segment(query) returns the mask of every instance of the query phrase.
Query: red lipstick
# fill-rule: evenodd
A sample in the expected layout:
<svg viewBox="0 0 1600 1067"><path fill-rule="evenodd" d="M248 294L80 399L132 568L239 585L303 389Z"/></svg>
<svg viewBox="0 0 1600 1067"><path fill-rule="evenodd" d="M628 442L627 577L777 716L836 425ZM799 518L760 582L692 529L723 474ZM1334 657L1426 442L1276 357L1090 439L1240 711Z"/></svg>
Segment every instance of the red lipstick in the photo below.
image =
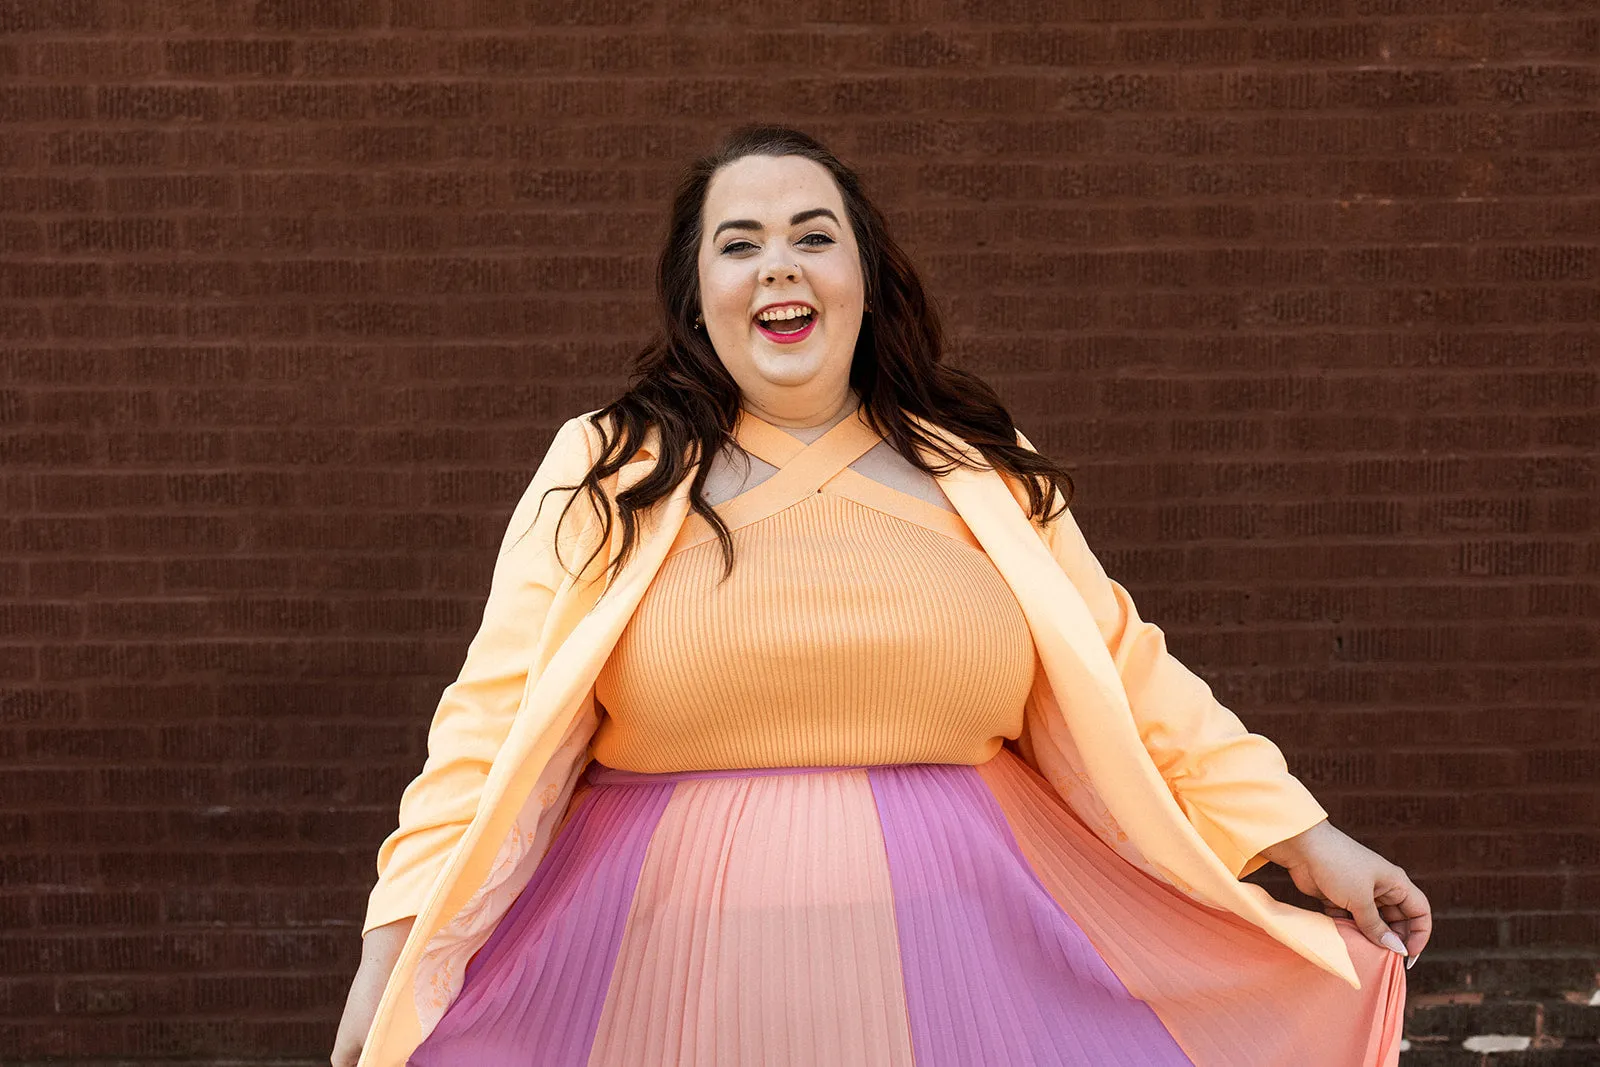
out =
<svg viewBox="0 0 1600 1067"><path fill-rule="evenodd" d="M793 344L805 339L813 331L818 317L814 316L801 330L785 333L781 333L768 329L761 321L756 321L755 326L761 334L773 342L781 344Z"/></svg>

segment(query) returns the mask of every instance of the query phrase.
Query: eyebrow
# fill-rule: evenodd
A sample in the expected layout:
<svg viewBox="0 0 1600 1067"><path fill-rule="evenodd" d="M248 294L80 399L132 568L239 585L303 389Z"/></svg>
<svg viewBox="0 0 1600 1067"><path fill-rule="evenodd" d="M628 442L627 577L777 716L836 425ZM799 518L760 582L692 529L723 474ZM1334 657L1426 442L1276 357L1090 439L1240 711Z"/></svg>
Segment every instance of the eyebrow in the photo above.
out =
<svg viewBox="0 0 1600 1067"><path fill-rule="evenodd" d="M712 236L713 241L725 230L732 229L760 230L763 228L758 220L738 219L736 220L726 220L718 224ZM789 225L794 226L817 217L826 217L838 223L837 217L830 209L819 207L798 212L791 217Z"/></svg>

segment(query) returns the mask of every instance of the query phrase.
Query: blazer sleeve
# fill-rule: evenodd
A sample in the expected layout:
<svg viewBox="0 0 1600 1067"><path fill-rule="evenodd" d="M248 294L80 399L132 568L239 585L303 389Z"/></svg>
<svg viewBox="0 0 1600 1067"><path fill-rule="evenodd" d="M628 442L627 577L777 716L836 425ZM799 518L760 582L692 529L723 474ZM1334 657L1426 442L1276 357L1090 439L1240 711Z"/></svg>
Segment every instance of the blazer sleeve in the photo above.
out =
<svg viewBox="0 0 1600 1067"><path fill-rule="evenodd" d="M579 484L592 464L592 444L582 416L563 424L514 510L500 546L480 627L470 644L457 679L444 690L430 725L424 767L402 794L397 827L382 844L377 855L377 881L370 895L362 932L418 914L450 854L474 816L492 762L508 734L523 694L535 650L552 602L566 575L555 551L558 519L572 492L545 492L553 487ZM579 500L568 515L567 530L590 512ZM563 555L568 566L580 561L571 557L570 538L563 533Z"/></svg>
<svg viewBox="0 0 1600 1067"><path fill-rule="evenodd" d="M1247 730L1238 717L1216 699L1210 687L1169 652L1162 629L1141 617L1127 589L1106 574L1068 509L1040 531L1052 554L1086 601L1121 677L1143 743L1193 827L1237 878L1249 874L1267 862L1258 853L1321 822L1328 814L1306 787L1290 773L1280 749L1271 740ZM1019 444L1034 451L1032 444L1019 432Z"/></svg>

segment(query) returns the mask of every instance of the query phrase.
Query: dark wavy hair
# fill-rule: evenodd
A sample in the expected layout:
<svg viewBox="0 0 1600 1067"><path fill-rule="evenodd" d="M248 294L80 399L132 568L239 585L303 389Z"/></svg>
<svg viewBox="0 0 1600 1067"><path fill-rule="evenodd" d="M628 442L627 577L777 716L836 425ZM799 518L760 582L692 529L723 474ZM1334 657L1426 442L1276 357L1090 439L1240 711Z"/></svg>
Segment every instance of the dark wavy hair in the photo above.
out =
<svg viewBox="0 0 1600 1067"><path fill-rule="evenodd" d="M659 427L661 449L654 469L636 484L618 493L614 501L623 541L612 567L622 568L637 545L640 513L670 494L691 466L698 464L690 488L690 506L714 527L722 548L725 580L734 564L731 534L702 494L710 464L700 462L730 443L741 406L741 390L719 359L708 337L692 327L700 309L698 262L703 208L711 179L722 168L750 155L806 157L827 169L839 189L862 259L867 306L850 369L850 383L860 398L863 419L914 466L936 477L968 463L906 418L908 412L949 431L974 446L994 469L1016 476L1027 484L1030 520L1043 523L1059 515L1074 494L1071 477L1061 466L1017 444L1013 422L994 389L974 374L945 364L941 324L910 259L889 234L885 218L865 193L859 176L812 136L782 125L749 125L731 132L713 152L693 161L677 187L656 273L662 328L633 360L627 392L590 416L603 441L601 455L581 483L557 488L586 490L604 525L600 541L579 571L583 573L612 534L613 512L601 486L641 448L649 425ZM946 460L945 465L929 466L918 454L918 444ZM1063 509L1045 513L1059 492ZM558 526L580 494L571 495Z"/></svg>

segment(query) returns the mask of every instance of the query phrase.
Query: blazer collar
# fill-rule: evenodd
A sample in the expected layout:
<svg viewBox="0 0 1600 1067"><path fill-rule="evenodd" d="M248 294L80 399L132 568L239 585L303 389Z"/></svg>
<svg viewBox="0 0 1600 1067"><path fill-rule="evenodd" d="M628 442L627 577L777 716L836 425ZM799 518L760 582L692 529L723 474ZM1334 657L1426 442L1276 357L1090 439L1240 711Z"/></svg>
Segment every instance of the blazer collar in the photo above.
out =
<svg viewBox="0 0 1600 1067"><path fill-rule="evenodd" d="M657 425L651 424L647 427L644 440L631 458L618 471L618 490L625 490L638 482L652 470L661 451L661 434ZM692 476L693 468L688 472Z"/></svg>

